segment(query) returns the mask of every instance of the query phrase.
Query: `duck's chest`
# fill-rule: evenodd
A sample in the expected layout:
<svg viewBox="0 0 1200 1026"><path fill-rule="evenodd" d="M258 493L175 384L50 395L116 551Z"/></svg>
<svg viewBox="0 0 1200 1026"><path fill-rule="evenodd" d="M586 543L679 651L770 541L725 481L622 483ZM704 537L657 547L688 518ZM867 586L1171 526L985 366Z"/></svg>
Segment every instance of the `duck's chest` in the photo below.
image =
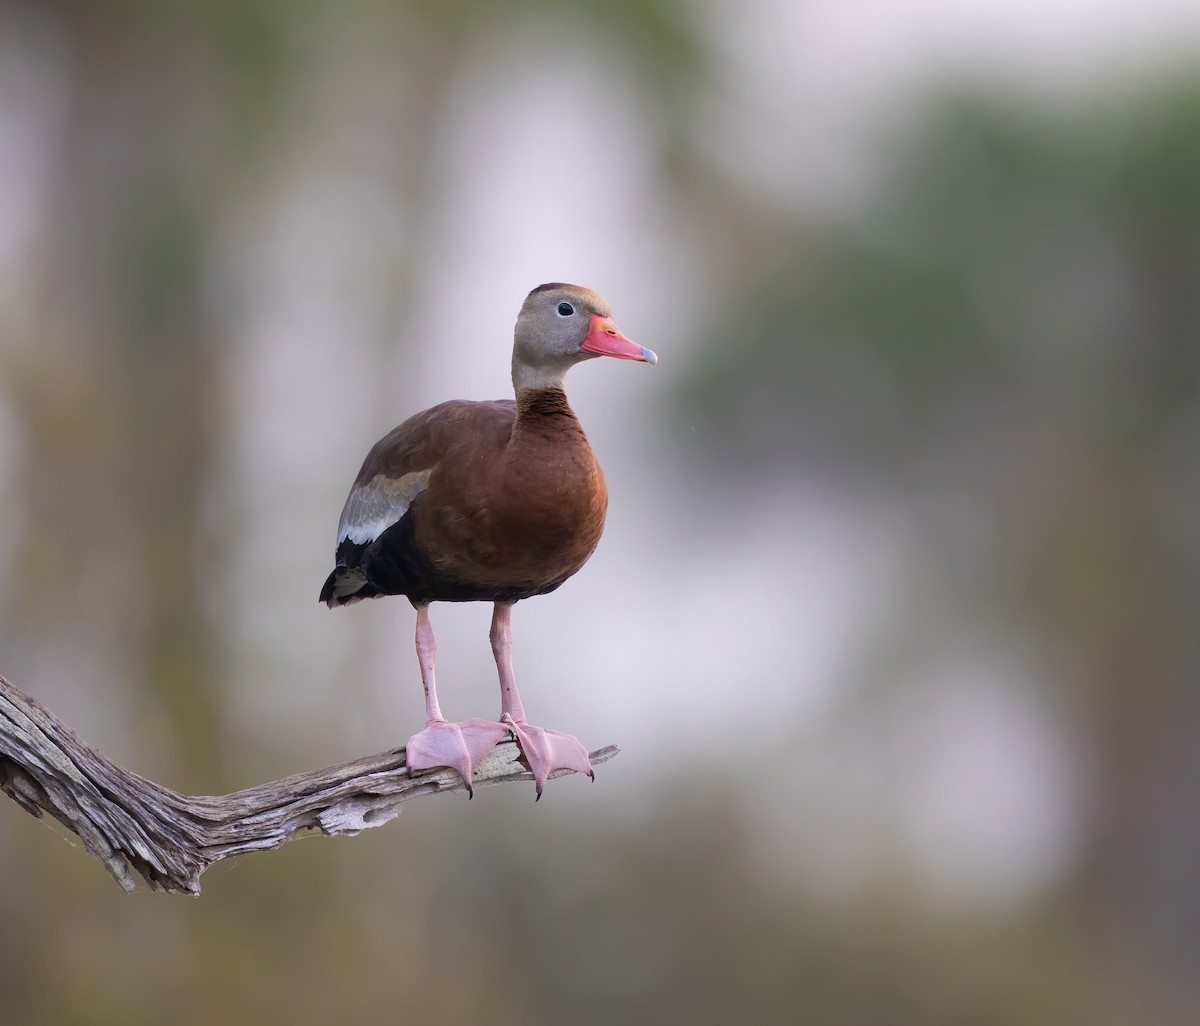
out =
<svg viewBox="0 0 1200 1026"><path fill-rule="evenodd" d="M515 600L552 590L581 568L595 549L602 534L607 506L607 492L602 471L578 422L562 399L555 405L547 401L540 406L523 403L510 435L499 450L467 452L438 469L422 502L415 507L417 519L415 539L434 583L429 592L437 600Z"/></svg>
<svg viewBox="0 0 1200 1026"><path fill-rule="evenodd" d="M551 563L556 570L573 563L576 570L593 551L602 533L607 507L607 491L602 470L581 432L578 439L555 439L553 444L541 444L534 438L515 451L494 494L491 522L499 546L514 558Z"/></svg>

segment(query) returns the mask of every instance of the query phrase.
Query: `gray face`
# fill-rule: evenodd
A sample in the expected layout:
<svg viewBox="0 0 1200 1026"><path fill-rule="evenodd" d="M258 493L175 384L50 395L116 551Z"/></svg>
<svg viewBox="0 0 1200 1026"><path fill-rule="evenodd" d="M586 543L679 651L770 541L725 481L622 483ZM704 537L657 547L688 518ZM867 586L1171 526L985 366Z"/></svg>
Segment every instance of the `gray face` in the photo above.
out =
<svg viewBox="0 0 1200 1026"><path fill-rule="evenodd" d="M581 351L580 347L589 331L592 315L611 316L607 302L595 292L580 286L557 284L539 286L527 296L516 322L513 358L514 382L520 387L533 387L559 384L570 365L595 355Z"/></svg>

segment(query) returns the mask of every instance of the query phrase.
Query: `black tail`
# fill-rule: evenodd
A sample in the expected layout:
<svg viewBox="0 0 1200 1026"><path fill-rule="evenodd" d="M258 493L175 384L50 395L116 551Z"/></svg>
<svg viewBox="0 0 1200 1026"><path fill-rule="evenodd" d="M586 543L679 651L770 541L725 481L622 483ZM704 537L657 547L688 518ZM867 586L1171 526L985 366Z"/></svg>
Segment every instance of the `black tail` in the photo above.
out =
<svg viewBox="0 0 1200 1026"><path fill-rule="evenodd" d="M381 592L368 581L361 567L348 567L340 563L327 578L320 592L319 601L332 608L379 596Z"/></svg>

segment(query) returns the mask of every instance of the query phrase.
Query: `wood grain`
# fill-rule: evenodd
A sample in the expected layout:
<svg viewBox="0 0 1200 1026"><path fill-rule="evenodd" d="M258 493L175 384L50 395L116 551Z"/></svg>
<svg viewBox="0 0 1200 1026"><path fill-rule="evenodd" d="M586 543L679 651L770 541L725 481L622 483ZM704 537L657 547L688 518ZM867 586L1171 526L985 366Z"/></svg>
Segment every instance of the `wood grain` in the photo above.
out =
<svg viewBox="0 0 1200 1026"><path fill-rule="evenodd" d="M403 802L416 797L465 791L461 778L452 770L437 770L409 777L403 747L336 766L301 773L222 796L186 796L124 769L82 739L44 707L0 676L0 789L37 818L47 812L81 838L87 851L102 862L125 892L136 889L135 872L153 889L199 895L201 874L213 863L237 854L275 849L307 830L350 836L392 820ZM517 745L506 741L476 767L474 786L533 779L519 762ZM619 752L614 745L589 753L593 764L606 762Z"/></svg>

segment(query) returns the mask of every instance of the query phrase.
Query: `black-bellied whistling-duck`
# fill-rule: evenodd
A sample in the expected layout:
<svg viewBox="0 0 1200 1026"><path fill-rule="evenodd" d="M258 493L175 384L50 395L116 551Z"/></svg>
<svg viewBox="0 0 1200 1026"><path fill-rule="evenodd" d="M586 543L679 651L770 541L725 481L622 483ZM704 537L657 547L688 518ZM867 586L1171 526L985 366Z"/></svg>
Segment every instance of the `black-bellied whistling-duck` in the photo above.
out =
<svg viewBox="0 0 1200 1026"><path fill-rule="evenodd" d="M446 402L411 417L377 442L368 453L347 499L339 524L335 568L321 589L320 600L333 607L384 595L406 595L417 610L416 647L426 700L427 726L407 742L409 771L452 766L471 790L473 767L498 743L513 735L535 777L538 798L549 775L560 767L593 775L586 748L573 736L527 723L512 669L510 615L515 601L553 591L583 566L601 539L608 499L603 474L564 392L564 376L574 364L600 355L656 363L657 355L625 338L613 323L607 302L595 292L575 285L554 283L538 286L527 296L516 323L511 372L516 400ZM473 719L454 724L443 719L436 694L434 667L436 645L427 607L434 601L493 601L490 638L501 685L500 721Z"/></svg>

